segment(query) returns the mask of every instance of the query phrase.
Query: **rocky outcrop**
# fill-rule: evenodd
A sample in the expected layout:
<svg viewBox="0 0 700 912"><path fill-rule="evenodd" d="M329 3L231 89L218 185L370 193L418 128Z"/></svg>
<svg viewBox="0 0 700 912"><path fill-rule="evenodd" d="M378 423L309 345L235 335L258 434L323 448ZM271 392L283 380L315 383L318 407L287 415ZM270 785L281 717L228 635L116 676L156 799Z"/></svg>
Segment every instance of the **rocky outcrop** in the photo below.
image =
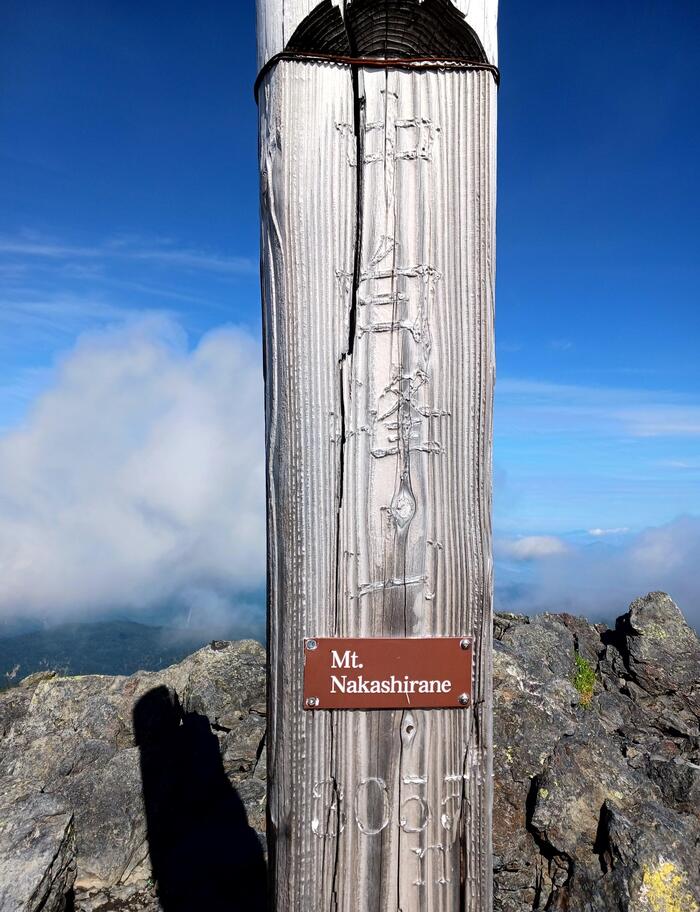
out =
<svg viewBox="0 0 700 912"><path fill-rule="evenodd" d="M262 847L265 791L265 656L259 644L216 642L163 672L125 677L36 675L0 698L0 912L27 910L93 912L261 909L265 875ZM672 600L660 592L635 601L613 630L566 615L497 616L495 626L495 912L696 912L700 907L698 847L700 840L700 645Z"/></svg>
<svg viewBox="0 0 700 912"><path fill-rule="evenodd" d="M700 909L700 874L698 869L700 834L700 731L700 644L673 601L664 593L652 593L634 602L612 631L566 615L497 618L495 664L495 912L531 912L535 910L570 910L576 912L689 912Z"/></svg>
<svg viewBox="0 0 700 912"><path fill-rule="evenodd" d="M160 908L154 896L157 880L163 910L224 908L218 892L246 878L249 887L237 890L242 909L253 909L264 889L265 871L261 837L264 830L265 774L265 655L259 643L247 641L235 643L216 642L160 673L138 673L130 677L34 675L0 697L0 829L0 912L74 910L155 910Z"/></svg>
<svg viewBox="0 0 700 912"><path fill-rule="evenodd" d="M76 864L73 816L68 805L52 796L27 792L23 787L6 786L0 797L0 909L33 912L41 910L65 910L76 874Z"/></svg>

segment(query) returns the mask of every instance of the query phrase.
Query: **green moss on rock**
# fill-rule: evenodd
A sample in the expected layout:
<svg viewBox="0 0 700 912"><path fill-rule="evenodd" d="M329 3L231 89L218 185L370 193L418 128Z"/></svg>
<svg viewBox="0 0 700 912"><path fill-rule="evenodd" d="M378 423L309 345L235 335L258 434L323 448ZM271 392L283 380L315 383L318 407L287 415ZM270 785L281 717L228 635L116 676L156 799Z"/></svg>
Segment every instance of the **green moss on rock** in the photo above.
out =
<svg viewBox="0 0 700 912"><path fill-rule="evenodd" d="M593 696L596 679L595 671L587 659L579 654L575 654L575 669L572 680L574 686L580 695L580 701L582 705L586 707L590 705Z"/></svg>

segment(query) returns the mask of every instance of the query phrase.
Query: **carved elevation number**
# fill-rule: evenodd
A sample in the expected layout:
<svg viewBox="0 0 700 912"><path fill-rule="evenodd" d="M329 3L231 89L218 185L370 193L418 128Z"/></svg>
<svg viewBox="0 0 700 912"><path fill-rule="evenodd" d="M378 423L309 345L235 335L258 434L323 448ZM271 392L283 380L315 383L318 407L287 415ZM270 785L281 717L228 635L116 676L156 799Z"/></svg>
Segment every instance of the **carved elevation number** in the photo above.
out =
<svg viewBox="0 0 700 912"><path fill-rule="evenodd" d="M462 799L462 775L448 775L443 778L442 798L437 813L433 813L428 798L415 792L425 789L429 779L425 776L404 776L403 786L413 786L416 791L402 799L398 809L395 824L406 834L416 839L417 844L408 850L416 857L417 867L415 886L423 886L425 881L427 858L431 854L440 860L436 868L435 883L442 885L449 883L447 867L447 848L457 839ZM330 778L315 782L312 791L314 806L311 827L315 836L323 839L336 837L346 827L346 806L351 803L355 825L361 834L368 837L377 836L392 824L392 803L390 789L381 777L364 777L356 784L353 800L346 800L342 788Z"/></svg>

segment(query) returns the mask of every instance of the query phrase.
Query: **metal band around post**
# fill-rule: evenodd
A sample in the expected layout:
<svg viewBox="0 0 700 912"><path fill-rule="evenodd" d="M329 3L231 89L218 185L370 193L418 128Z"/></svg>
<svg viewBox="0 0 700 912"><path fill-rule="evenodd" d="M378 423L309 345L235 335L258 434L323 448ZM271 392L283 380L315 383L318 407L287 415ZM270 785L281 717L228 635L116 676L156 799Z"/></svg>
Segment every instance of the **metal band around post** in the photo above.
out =
<svg viewBox="0 0 700 912"><path fill-rule="evenodd" d="M270 58L261 69L254 83L254 94L257 103L259 89L264 78L279 62L286 61L328 63L346 66L380 69L387 68L396 68L422 70L484 70L492 73L497 87L500 83L500 72L498 66L486 62L457 57L438 58L434 57L408 57L396 58L356 57L295 51L283 51Z"/></svg>

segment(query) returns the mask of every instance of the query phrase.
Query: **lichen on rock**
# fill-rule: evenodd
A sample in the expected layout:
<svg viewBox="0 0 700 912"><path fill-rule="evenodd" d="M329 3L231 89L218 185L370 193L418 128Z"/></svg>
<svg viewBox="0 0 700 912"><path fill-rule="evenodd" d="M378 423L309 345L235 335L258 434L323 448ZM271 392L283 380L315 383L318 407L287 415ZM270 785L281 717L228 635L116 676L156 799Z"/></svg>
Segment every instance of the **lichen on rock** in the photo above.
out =
<svg viewBox="0 0 700 912"><path fill-rule="evenodd" d="M653 912L698 912L698 904L687 889L688 879L687 873L678 869L676 865L660 856L656 865L644 865L642 880L642 886L639 892L640 908Z"/></svg>

